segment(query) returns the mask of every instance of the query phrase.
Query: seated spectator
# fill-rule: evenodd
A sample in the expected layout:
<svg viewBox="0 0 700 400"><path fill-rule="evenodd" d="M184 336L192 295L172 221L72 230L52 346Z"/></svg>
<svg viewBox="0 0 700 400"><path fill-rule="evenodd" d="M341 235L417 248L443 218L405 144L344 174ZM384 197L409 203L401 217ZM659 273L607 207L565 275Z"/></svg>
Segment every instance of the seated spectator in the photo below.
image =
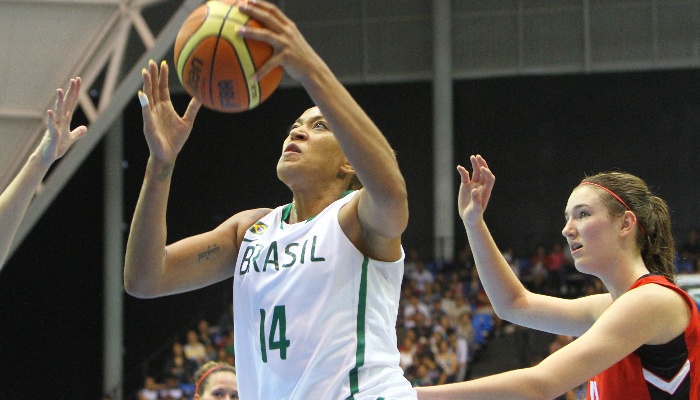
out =
<svg viewBox="0 0 700 400"><path fill-rule="evenodd" d="M173 375L167 375L165 379L165 384L163 388L159 392L159 400L178 400L185 399L185 394L178 381L177 377Z"/></svg>
<svg viewBox="0 0 700 400"><path fill-rule="evenodd" d="M434 355L436 363L440 365L445 374L445 383L454 383L456 380L458 369L458 365L456 356L449 344L448 340L444 339L438 343L438 352Z"/></svg>
<svg viewBox="0 0 700 400"><path fill-rule="evenodd" d="M534 253L530 259L530 263L529 272L533 280L536 279L546 281L548 275L548 271L546 267L546 249L544 245L540 244L536 246Z"/></svg>
<svg viewBox="0 0 700 400"><path fill-rule="evenodd" d="M442 293L443 297L440 301L441 303L441 309L449 316L453 314L456 303L454 297L454 293L448 290Z"/></svg>
<svg viewBox="0 0 700 400"><path fill-rule="evenodd" d="M468 349L473 353L479 348L478 344L476 341L476 333L472 323L471 313L464 312L460 315L459 322L456 327L456 333L457 337L461 340L465 340L467 344Z"/></svg>
<svg viewBox="0 0 700 400"><path fill-rule="evenodd" d="M468 340L465 338L458 336L457 331L453 329L448 332L448 339L450 346L454 351L457 364L457 371L454 382L460 382L466 379L469 356Z"/></svg>
<svg viewBox="0 0 700 400"><path fill-rule="evenodd" d="M419 364L416 373L416 382L414 382L414 386L418 386L417 383L421 386L432 386L445 384L447 380L447 376L441 366L435 362L434 358L430 352L424 352L419 358Z"/></svg>
<svg viewBox="0 0 700 400"><path fill-rule="evenodd" d="M399 347L400 357L400 367L405 371L409 369L413 364L413 360L418 351L418 346L416 342L415 334L411 335L407 334L402 343Z"/></svg>
<svg viewBox="0 0 700 400"><path fill-rule="evenodd" d="M418 296L413 295L409 300L409 303L404 306L403 313L404 323L406 328L411 328L416 326L416 321L415 315L420 313L424 317L424 321L428 321L430 318L430 311L427 305L424 304L420 301Z"/></svg>
<svg viewBox="0 0 700 400"><path fill-rule="evenodd" d="M452 325L450 319L447 315L443 315L437 319L437 323L433 325L433 333L438 333L444 338L446 338L448 330L450 330Z"/></svg>
<svg viewBox="0 0 700 400"><path fill-rule="evenodd" d="M231 300L227 304L226 311L221 314L217 323L217 327L220 335L224 335L233 330L233 304Z"/></svg>
<svg viewBox="0 0 700 400"><path fill-rule="evenodd" d="M210 326L209 322L205 319L201 319L198 323L197 328L197 332L199 341L206 347L210 345L214 344L214 337L212 334L214 330Z"/></svg>
<svg viewBox="0 0 700 400"><path fill-rule="evenodd" d="M416 270L416 266L420 261L419 251L414 247L410 247L407 252L404 262L404 276L410 277L412 273Z"/></svg>
<svg viewBox="0 0 700 400"><path fill-rule="evenodd" d="M197 368L197 365L191 360L185 357L182 344L176 341L172 346L172 354L166 359L164 371L164 376L174 376L179 384L184 384L193 383L193 375Z"/></svg>
<svg viewBox="0 0 700 400"><path fill-rule="evenodd" d="M472 310L472 306L467 301L461 293L457 293L455 296L454 305L447 314L450 320L450 326L457 326L460 318L462 314L467 313L471 314Z"/></svg>
<svg viewBox="0 0 700 400"><path fill-rule="evenodd" d="M436 299L432 304L432 308L431 313L433 322L434 321L440 321L440 319L444 316L448 316L448 319L449 318L448 314L443 309L443 303L440 299Z"/></svg>
<svg viewBox="0 0 700 400"><path fill-rule="evenodd" d="M674 262L677 273L695 273L695 261L692 256L689 252L684 250L679 255L677 252Z"/></svg>
<svg viewBox="0 0 700 400"><path fill-rule="evenodd" d="M520 263L519 259L515 255L515 253L512 247L506 247L502 253L505 259L511 268L516 277L520 278L521 274L520 267Z"/></svg>
<svg viewBox="0 0 700 400"><path fill-rule="evenodd" d="M424 314L420 313L416 313L413 318L415 326L411 329L415 331L417 337L417 341L422 344L428 343L427 342L432 333L432 326L426 320Z"/></svg>
<svg viewBox="0 0 700 400"><path fill-rule="evenodd" d="M418 260L415 266L416 270L408 277L415 282L416 288L422 295L425 291L425 285L428 283L433 283L435 279L433 274L427 270L425 265L422 260Z"/></svg>
<svg viewBox="0 0 700 400"><path fill-rule="evenodd" d="M688 235L686 239L680 247L681 254L685 254L694 266L696 261L700 258L700 240L697 228L692 228L694 229L689 230Z"/></svg>
<svg viewBox="0 0 700 400"><path fill-rule="evenodd" d="M137 396L137 400L159 400L159 391L165 388L165 386L156 382L155 378L151 376L147 376L144 380L143 387L138 391Z"/></svg>
<svg viewBox="0 0 700 400"><path fill-rule="evenodd" d="M195 362L198 367L208 361L207 356L207 351L205 346L199 341L199 337L196 331L191 330L187 332L186 340L187 340L183 348L185 357Z"/></svg>

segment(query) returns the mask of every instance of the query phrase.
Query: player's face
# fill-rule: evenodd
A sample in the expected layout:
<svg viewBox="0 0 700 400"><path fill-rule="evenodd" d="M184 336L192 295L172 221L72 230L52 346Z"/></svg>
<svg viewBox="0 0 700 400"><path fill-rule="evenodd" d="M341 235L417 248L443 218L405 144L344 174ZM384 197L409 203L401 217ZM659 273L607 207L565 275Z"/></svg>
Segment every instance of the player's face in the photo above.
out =
<svg viewBox="0 0 700 400"><path fill-rule="evenodd" d="M582 272L597 275L597 266L606 266L615 265L611 262L615 256L615 251L619 249L617 218L611 216L600 197L600 190L588 185L576 187L570 196L565 211L566 223L562 231L563 236L567 239L569 247L577 269Z"/></svg>
<svg viewBox="0 0 700 400"><path fill-rule="evenodd" d="M317 107L312 107L304 112L289 128L288 134L284 141L281 155L277 166L278 174L282 178L292 171L299 171L306 175L327 175L332 178L336 176L338 170L345 160L343 153L327 121Z"/></svg>
<svg viewBox="0 0 700 400"><path fill-rule="evenodd" d="M236 376L232 372L226 371L212 373L208 380L207 385L202 392L202 396L198 398L201 400L209 400L238 399L238 392Z"/></svg>

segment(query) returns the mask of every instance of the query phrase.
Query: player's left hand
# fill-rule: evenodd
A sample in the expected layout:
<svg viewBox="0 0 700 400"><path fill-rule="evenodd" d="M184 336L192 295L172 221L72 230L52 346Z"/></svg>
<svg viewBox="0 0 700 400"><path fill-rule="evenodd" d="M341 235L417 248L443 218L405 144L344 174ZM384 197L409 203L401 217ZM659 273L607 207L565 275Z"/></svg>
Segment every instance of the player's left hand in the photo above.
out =
<svg viewBox="0 0 700 400"><path fill-rule="evenodd" d="M238 34L243 37L265 42L273 48L273 53L270 59L256 72L255 78L259 80L278 66L282 66L291 77L303 84L305 79L313 69L315 63L323 63L322 60L305 39L294 22L285 15L276 5L264 0L250 0L240 5L239 10L262 24L265 28L256 28L248 26L239 28Z"/></svg>
<svg viewBox="0 0 700 400"><path fill-rule="evenodd" d="M57 89L57 99L53 110L48 110L48 128L40 144L38 149L41 159L46 165L50 165L65 154L72 144L78 139L87 133L87 127L81 125L71 131L70 126L72 119L73 111L77 104L81 83L80 76L70 80L70 86L65 94L62 88Z"/></svg>
<svg viewBox="0 0 700 400"><path fill-rule="evenodd" d="M479 155L472 155L470 159L472 166L473 172L471 177L466 169L460 165L456 168L460 174L461 182L458 199L458 208L459 214L465 224L474 222L483 217L483 215L491 195L495 180L495 177L489 168L485 160Z"/></svg>

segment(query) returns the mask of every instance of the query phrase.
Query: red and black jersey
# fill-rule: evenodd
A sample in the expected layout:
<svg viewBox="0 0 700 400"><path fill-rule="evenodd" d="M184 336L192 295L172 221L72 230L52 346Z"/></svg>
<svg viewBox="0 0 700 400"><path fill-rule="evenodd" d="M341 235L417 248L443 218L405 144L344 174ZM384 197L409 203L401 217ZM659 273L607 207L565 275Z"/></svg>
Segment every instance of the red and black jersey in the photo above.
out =
<svg viewBox="0 0 700 400"><path fill-rule="evenodd" d="M692 310L690 322L684 332L672 341L661 345L644 345L588 382L587 400L616 400L623 399L646 400L700 400L700 320L700 316L696 305L688 294L661 275L649 274L637 280L630 290L646 284L658 284L673 290L682 295Z"/></svg>

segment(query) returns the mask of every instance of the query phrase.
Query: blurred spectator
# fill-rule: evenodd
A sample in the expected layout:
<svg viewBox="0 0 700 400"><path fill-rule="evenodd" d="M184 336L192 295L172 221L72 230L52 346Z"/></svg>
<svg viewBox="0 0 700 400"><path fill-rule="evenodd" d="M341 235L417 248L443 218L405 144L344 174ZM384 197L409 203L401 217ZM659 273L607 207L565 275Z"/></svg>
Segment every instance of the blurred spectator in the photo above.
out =
<svg viewBox="0 0 700 400"><path fill-rule="evenodd" d="M465 381L468 364L469 355L468 342L466 338L458 336L457 330L451 330L448 334L448 340L452 349L454 349L455 356L457 364L457 370L454 381L457 382Z"/></svg>
<svg viewBox="0 0 700 400"><path fill-rule="evenodd" d="M416 265L420 262L420 258L418 250L414 247L410 247L406 255L404 262L404 276L411 276L416 269Z"/></svg>
<svg viewBox="0 0 700 400"><path fill-rule="evenodd" d="M163 388L159 392L159 400L178 400L185 399L185 395L184 391L181 387L177 377L173 375L167 375L165 379L165 384Z"/></svg>
<svg viewBox="0 0 700 400"><path fill-rule="evenodd" d="M515 253L512 247L506 247L502 253L507 263L508 263L516 277L520 278L521 274L520 267L520 263L519 259L515 255Z"/></svg>
<svg viewBox="0 0 700 400"><path fill-rule="evenodd" d="M218 330L220 335L225 335L233 330L233 303L229 301L226 307L226 311L221 314L217 323Z"/></svg>
<svg viewBox="0 0 700 400"><path fill-rule="evenodd" d="M442 315L437 321L433 328L433 333L439 333L444 339L445 337L446 339L448 330L450 330L452 325L450 322L450 318L446 315Z"/></svg>
<svg viewBox="0 0 700 400"><path fill-rule="evenodd" d="M473 353L478 349L478 345L476 342L476 333L473 326L471 318L471 313L464 312L460 315L459 322L456 328L456 334L459 340L463 340L466 342L468 350Z"/></svg>
<svg viewBox="0 0 700 400"><path fill-rule="evenodd" d="M408 302L404 307L403 311L404 323L406 328L411 328L416 326L416 314L421 314L424 318L424 322L430 318L430 311L427 305L424 304L420 301L418 296L412 295Z"/></svg>
<svg viewBox="0 0 700 400"><path fill-rule="evenodd" d="M205 319L201 319L197 325L197 332L199 341L206 347L213 344L215 342L213 333L219 329L214 329L210 326L209 322Z"/></svg>
<svg viewBox="0 0 700 400"><path fill-rule="evenodd" d="M420 358L420 366L425 367L426 373L426 377L422 377L422 379L432 385L440 385L445 384L447 380L447 376L445 372L439 364L437 364L431 352L423 352ZM420 376L420 372L418 375ZM427 381L425 378L427 377Z"/></svg>
<svg viewBox="0 0 700 400"><path fill-rule="evenodd" d="M399 345L400 359L400 367L405 371L409 369L413 364L413 360L418 351L418 346L416 340L415 333L411 334L407 334L404 339L401 345ZM409 330L410 333L415 331Z"/></svg>
<svg viewBox="0 0 700 400"><path fill-rule="evenodd" d="M547 255L545 259L545 266L548 272L549 286L554 291L560 290L564 284L566 270L564 266L566 261L566 257L561 243L555 242L552 247L551 251Z"/></svg>
<svg viewBox="0 0 700 400"><path fill-rule="evenodd" d="M455 383L458 369L457 359L447 340L441 340L438 344L438 350L435 356L436 363L440 365L445 375L445 383Z"/></svg>
<svg viewBox="0 0 700 400"><path fill-rule="evenodd" d="M416 289L417 289L421 295L425 292L425 285L429 283L433 283L435 279L433 274L427 270L423 261L418 259L415 266L416 267L415 271L408 276L415 284Z"/></svg>
<svg viewBox="0 0 700 400"><path fill-rule="evenodd" d="M687 237L681 246L680 249L681 254L686 254L691 261L694 266L697 259L700 258L700 240L697 228L693 228L689 230Z"/></svg>
<svg viewBox="0 0 700 400"><path fill-rule="evenodd" d="M451 325L456 327L458 325L461 315L465 313L471 314L472 310L472 307L467 301L461 293L457 293L455 297L454 304L449 313L447 313L450 319Z"/></svg>
<svg viewBox="0 0 700 400"><path fill-rule="evenodd" d="M172 346L172 353L167 359L165 364L164 373L165 376L172 376L176 378L177 382L183 384L192 383L193 375L197 368L197 365L186 357L184 355L182 344L176 341Z"/></svg>
<svg viewBox="0 0 700 400"><path fill-rule="evenodd" d="M469 244L465 242L465 245L458 251L457 256L457 260L455 263L456 269L457 271L462 270L468 275L474 265L473 253Z"/></svg>
<svg viewBox="0 0 700 400"><path fill-rule="evenodd" d="M143 387L138 391L137 396L137 400L158 400L160 390L164 389L164 385L157 383L154 377L148 375L144 380Z"/></svg>
<svg viewBox="0 0 700 400"><path fill-rule="evenodd" d="M187 340L183 348L185 357L195 362L198 368L204 363L208 361L207 356L207 351L205 346L199 340L199 336L195 330L190 330L187 332L186 339Z"/></svg>
<svg viewBox="0 0 700 400"><path fill-rule="evenodd" d="M530 257L530 266L529 270L530 276L534 279L539 277L542 281L546 280L548 274L546 266L546 259L547 255L545 246L541 244L536 246L534 254Z"/></svg>

